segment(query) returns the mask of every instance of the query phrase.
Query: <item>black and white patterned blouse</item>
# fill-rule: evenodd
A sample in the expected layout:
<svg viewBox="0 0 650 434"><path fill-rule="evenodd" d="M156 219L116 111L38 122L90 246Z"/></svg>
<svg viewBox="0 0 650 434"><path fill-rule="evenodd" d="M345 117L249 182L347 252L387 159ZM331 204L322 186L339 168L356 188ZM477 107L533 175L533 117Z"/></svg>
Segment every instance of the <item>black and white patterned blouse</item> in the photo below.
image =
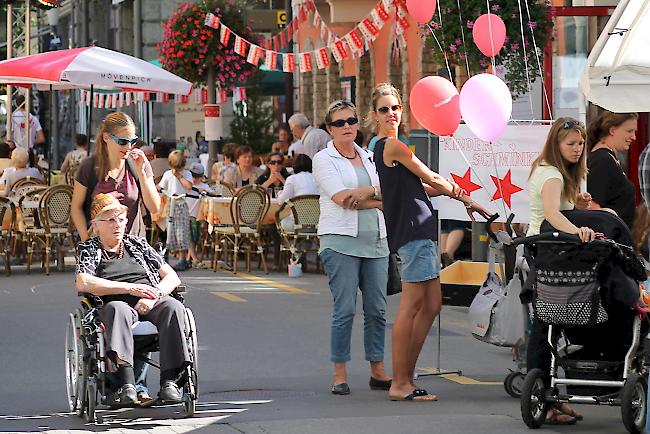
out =
<svg viewBox="0 0 650 434"><path fill-rule="evenodd" d="M163 257L148 244L145 239L126 234L123 239L125 250L143 267L152 286L157 285L160 281L159 269L165 264ZM102 246L99 237L94 237L79 244L77 248L78 254L76 273L84 273L96 276L98 267L102 260Z"/></svg>

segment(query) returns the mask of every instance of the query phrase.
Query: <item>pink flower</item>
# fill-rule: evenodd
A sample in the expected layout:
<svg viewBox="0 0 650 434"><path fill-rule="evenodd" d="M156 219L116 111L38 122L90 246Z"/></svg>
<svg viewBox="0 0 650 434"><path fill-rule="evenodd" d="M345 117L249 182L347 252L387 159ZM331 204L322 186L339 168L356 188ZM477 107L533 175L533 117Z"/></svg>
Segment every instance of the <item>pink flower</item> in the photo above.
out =
<svg viewBox="0 0 650 434"><path fill-rule="evenodd" d="M537 25L538 24L534 21L529 21L528 24L529 28L532 30L536 29Z"/></svg>
<svg viewBox="0 0 650 434"><path fill-rule="evenodd" d="M454 53L457 51L457 46L453 44L452 43L449 47L450 51Z"/></svg>
<svg viewBox="0 0 650 434"><path fill-rule="evenodd" d="M512 45L511 43L511 48L513 51L517 51L519 48L519 44L517 43L513 43Z"/></svg>
<svg viewBox="0 0 650 434"><path fill-rule="evenodd" d="M500 8L500 6L498 5L493 5L492 4L491 9L494 12L498 12Z"/></svg>
<svg viewBox="0 0 650 434"><path fill-rule="evenodd" d="M462 42L461 38L456 38L455 40L455 44L457 45L461 45L462 43Z"/></svg>
<svg viewBox="0 0 650 434"><path fill-rule="evenodd" d="M472 29L474 25L474 22L469 20L467 22L467 28Z"/></svg>

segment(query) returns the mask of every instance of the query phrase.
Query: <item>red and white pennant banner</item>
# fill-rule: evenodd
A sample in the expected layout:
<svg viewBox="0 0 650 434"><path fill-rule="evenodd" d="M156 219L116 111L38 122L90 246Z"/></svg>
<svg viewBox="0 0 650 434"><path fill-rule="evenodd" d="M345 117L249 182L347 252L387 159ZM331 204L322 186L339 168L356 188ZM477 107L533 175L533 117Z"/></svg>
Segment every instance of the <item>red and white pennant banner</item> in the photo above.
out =
<svg viewBox="0 0 650 434"><path fill-rule="evenodd" d="M300 72L311 72L313 68L312 63L311 54L310 52L306 52L304 53L300 53L299 56L299 62Z"/></svg>

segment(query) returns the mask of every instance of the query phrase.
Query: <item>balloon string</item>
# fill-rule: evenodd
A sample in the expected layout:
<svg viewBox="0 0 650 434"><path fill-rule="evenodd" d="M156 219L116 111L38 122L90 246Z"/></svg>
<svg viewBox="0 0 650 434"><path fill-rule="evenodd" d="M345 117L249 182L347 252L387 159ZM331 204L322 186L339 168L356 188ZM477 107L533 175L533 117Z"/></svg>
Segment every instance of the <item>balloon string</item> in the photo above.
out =
<svg viewBox="0 0 650 434"><path fill-rule="evenodd" d="M533 28L529 25L532 37L538 68L539 75L541 80L543 81L544 77L542 70L540 59ZM553 118L550 104L546 88L542 81L542 89L550 118ZM530 23L531 17L528 2L527 0L523 0L526 7L527 16Z"/></svg>
<svg viewBox="0 0 650 434"><path fill-rule="evenodd" d="M497 186L500 193L502 205L503 205L504 215L507 219L508 213L506 208L506 204L502 189L501 180L502 179L499 172L498 166L496 162L496 157L493 149L493 145L491 140L489 143L494 166L498 181L497 182Z"/></svg>
<svg viewBox="0 0 650 434"><path fill-rule="evenodd" d="M438 46L443 54L444 57L449 80L452 81L452 77L448 60L446 51L442 48L442 46L439 41L429 24L427 22L427 27L430 31L432 35Z"/></svg>
<svg viewBox="0 0 650 434"><path fill-rule="evenodd" d="M459 14L459 20L464 53L467 72L468 78L472 77L471 76L468 57L467 52L465 35L461 8L460 5L460 0L456 0L457 5Z"/></svg>
<svg viewBox="0 0 650 434"><path fill-rule="evenodd" d="M528 91L529 93L529 99L531 114L531 118L534 118L534 113L532 93L532 86L530 78L527 51L525 41L525 36L523 24L523 17L521 7L521 0L517 0L518 2L520 29L522 40L522 46L523 50L525 71Z"/></svg>
<svg viewBox="0 0 650 434"><path fill-rule="evenodd" d="M475 175L479 182L482 187L487 191L488 191L485 184L478 173L470 163L462 149L458 143L454 134L449 135L449 136L452 140L455 146L455 149L457 149L460 151L461 155L473 174Z"/></svg>
<svg viewBox="0 0 650 434"><path fill-rule="evenodd" d="M487 13L488 17L488 23L490 39L491 49L491 56L492 72L495 76L496 74L495 51L491 21L490 5L489 0L486 0Z"/></svg>

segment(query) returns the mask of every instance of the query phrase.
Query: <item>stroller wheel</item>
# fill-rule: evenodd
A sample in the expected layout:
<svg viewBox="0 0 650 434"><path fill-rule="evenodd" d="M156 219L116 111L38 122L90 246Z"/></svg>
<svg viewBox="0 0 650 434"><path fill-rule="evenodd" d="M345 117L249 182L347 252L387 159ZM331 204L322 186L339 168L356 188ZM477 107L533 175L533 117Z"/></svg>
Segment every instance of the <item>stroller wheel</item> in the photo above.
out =
<svg viewBox="0 0 650 434"><path fill-rule="evenodd" d="M622 420L624 425L629 432L635 434L645 433L645 428L647 405L646 399L647 395L647 383L644 377L636 373L632 373L626 381L621 392L621 406Z"/></svg>
<svg viewBox="0 0 650 434"><path fill-rule="evenodd" d="M522 419L529 428L533 429L538 428L544 423L548 407L545 397L546 389L544 383L544 374L541 369L536 368L528 372L524 380L521 390L521 409Z"/></svg>
<svg viewBox="0 0 650 434"><path fill-rule="evenodd" d="M515 371L508 374L504 380L504 389L511 397L516 398L520 398L524 380L525 376L522 372Z"/></svg>

